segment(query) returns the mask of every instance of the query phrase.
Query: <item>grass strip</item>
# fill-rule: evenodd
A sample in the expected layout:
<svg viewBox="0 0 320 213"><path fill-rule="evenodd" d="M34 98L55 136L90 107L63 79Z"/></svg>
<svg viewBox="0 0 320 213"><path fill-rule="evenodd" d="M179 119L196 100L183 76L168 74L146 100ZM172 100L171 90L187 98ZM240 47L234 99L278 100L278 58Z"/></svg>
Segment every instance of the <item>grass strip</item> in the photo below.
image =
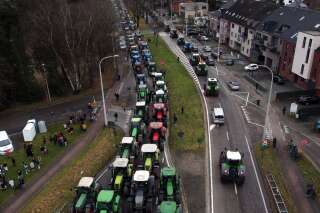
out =
<svg viewBox="0 0 320 213"><path fill-rule="evenodd" d="M108 162L112 159L116 151L116 145L121 139L123 135L120 130L104 129L95 139L92 143L88 144L86 149L85 149L73 160L69 163L51 179L43 189L34 197L33 197L23 209L22 212L51 212L62 207L61 206L72 201L74 197L74 192L70 190L72 188L76 186L81 177L81 173L83 172L82 176L93 176L106 166Z"/></svg>
<svg viewBox="0 0 320 213"><path fill-rule="evenodd" d="M191 78L181 63L177 61L176 57L170 50L161 38L158 39L158 46L156 42L151 34L144 36L150 40L149 45L155 61L160 69L166 69L166 79L169 95L169 104L171 124L170 129L170 136L169 140L172 147L179 150L186 151L194 151L203 149L205 144L203 111L200 97L194 84ZM174 126L173 122L174 112L177 117L177 122ZM182 138L177 135L182 132L184 133ZM183 114L181 110L182 106L184 110Z"/></svg>
<svg viewBox="0 0 320 213"><path fill-rule="evenodd" d="M283 174L282 170L279 164L279 160L276 156L273 149L272 148L268 148L262 151L260 143L259 143L255 145L254 149L256 158L261 170L262 170L262 175L270 174L270 172L273 176L276 182L287 207L288 211L289 212L296 213L297 211L287 186L285 183L285 178Z"/></svg>

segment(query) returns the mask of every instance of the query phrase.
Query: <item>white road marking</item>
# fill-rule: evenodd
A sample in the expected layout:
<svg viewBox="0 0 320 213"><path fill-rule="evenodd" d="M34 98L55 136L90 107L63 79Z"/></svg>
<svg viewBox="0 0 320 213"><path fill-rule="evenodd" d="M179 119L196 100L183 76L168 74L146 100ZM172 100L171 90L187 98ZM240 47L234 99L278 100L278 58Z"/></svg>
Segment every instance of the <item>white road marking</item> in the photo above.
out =
<svg viewBox="0 0 320 213"><path fill-rule="evenodd" d="M237 186L235 182L234 184L234 189L236 196L238 195Z"/></svg>
<svg viewBox="0 0 320 213"><path fill-rule="evenodd" d="M255 175L258 185L261 197L262 197L262 199L264 207L266 213L269 213L266 203L264 195L262 189L258 175L257 171L253 158L250 147L248 141L247 137L245 136L246 143L250 156L251 162L253 166Z"/></svg>
<svg viewBox="0 0 320 213"><path fill-rule="evenodd" d="M211 131L217 126L215 124L211 124L210 127L210 131Z"/></svg>
<svg viewBox="0 0 320 213"><path fill-rule="evenodd" d="M105 173L109 171L109 167L108 167L96 178L95 183L96 183L103 177Z"/></svg>
<svg viewBox="0 0 320 213"><path fill-rule="evenodd" d="M123 84L124 85L122 81L121 83L118 90L118 94L120 94L123 88Z"/></svg>
<svg viewBox="0 0 320 213"><path fill-rule="evenodd" d="M227 130L226 132L226 136L228 141L229 141L229 135Z"/></svg>

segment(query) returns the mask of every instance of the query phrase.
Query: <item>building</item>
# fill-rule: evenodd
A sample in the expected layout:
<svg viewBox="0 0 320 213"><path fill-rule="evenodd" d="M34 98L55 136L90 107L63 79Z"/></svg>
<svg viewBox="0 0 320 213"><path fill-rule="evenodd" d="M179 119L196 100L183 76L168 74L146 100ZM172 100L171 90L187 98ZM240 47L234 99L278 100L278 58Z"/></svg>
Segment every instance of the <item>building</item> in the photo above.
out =
<svg viewBox="0 0 320 213"><path fill-rule="evenodd" d="M248 57L252 57L253 42L256 28L264 18L272 13L278 7L273 1L267 0L262 0L258 1L254 0L238 0L229 8L223 11L220 21L220 27L219 36L221 36L220 41L222 43L228 43L229 47L235 50Z"/></svg>
<svg viewBox="0 0 320 213"><path fill-rule="evenodd" d="M184 18L191 18L196 17L207 16L208 14L208 3L202 2L192 2L188 3L180 3L179 6L179 16L181 16Z"/></svg>

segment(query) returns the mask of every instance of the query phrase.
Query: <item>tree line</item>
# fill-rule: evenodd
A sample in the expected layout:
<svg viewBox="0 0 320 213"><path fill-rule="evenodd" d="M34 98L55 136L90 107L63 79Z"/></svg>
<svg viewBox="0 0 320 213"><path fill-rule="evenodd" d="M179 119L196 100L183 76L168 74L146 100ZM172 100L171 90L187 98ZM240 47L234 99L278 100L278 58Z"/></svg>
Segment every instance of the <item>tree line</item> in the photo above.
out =
<svg viewBox="0 0 320 213"><path fill-rule="evenodd" d="M50 90L53 95L61 95L67 93L72 93L76 94L80 91L91 87L97 75L97 63L100 58L109 54L112 50L111 36L116 24L112 11L110 11L111 5L110 1L94 0L2 0L0 6L0 110L18 102L30 102L40 100L46 98L44 81L47 77L50 86Z"/></svg>

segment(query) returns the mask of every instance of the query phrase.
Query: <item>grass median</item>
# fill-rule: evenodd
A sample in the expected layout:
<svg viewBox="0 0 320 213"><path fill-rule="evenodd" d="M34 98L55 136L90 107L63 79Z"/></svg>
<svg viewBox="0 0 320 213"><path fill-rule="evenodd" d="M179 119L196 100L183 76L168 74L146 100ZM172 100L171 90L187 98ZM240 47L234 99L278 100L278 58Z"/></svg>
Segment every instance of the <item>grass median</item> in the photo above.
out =
<svg viewBox="0 0 320 213"><path fill-rule="evenodd" d="M82 176L95 176L100 170L104 168L113 157L116 151L116 145L121 139L123 135L120 130L104 129L95 139L92 143L91 143L73 160L69 163L50 180L47 184L36 196L31 199L23 209L22 212L53 212L73 200L74 196L74 192L70 190L72 188L76 186L81 177L81 173L83 172Z"/></svg>
<svg viewBox="0 0 320 213"><path fill-rule="evenodd" d="M24 175L25 182L28 182L32 179L37 178L37 175L44 169L43 167L49 166L52 161L56 160L59 156L63 154L66 149L66 147L53 144L49 140L50 136L58 132L62 132L67 139L69 145L75 142L78 137L86 133L80 130L80 125L78 124L74 125L74 130L72 134L67 133L64 129L62 123L56 123L48 126L48 133L37 134L35 138L32 143L32 147L33 153L36 159L40 159L40 171L36 168L32 170L26 175ZM23 166L23 162L29 165L32 159L27 157L24 149L21 147L16 150L9 156L12 158L5 156L0 156L1 164L7 163L8 167L8 171L6 176L7 180L14 180L17 185L17 170L24 171ZM20 190L15 191L11 189L5 190L0 190L0 203L2 203L12 196L14 196L14 193ZM41 154L40 147L42 146L44 137L47 140L46 146L48 150L48 154ZM12 163L11 158L15 160L16 166L14 167Z"/></svg>
<svg viewBox="0 0 320 213"><path fill-rule="evenodd" d="M146 35L146 39L150 38L151 42L149 43L152 54L158 66L158 69L166 69L166 78L169 94L170 126L170 137L169 139L171 147L184 151L195 151L204 148L205 143L204 128L204 119L202 106L200 97L194 84L193 81L181 63L177 61L176 56L172 53L163 40L159 38L157 47L152 35ZM173 116L175 112L177 119L177 123L173 126ZM178 134L182 132L184 137L180 137L182 134ZM184 112L180 112L182 107ZM161 62L164 62L161 66Z"/></svg>
<svg viewBox="0 0 320 213"><path fill-rule="evenodd" d="M276 182L282 195L288 210L288 212L296 213L297 211L287 186L285 183L286 178L283 176L283 172L279 164L279 160L274 152L273 148L268 148L262 151L261 146L260 144L256 144L255 147L255 155L263 175L271 173L275 179Z"/></svg>

